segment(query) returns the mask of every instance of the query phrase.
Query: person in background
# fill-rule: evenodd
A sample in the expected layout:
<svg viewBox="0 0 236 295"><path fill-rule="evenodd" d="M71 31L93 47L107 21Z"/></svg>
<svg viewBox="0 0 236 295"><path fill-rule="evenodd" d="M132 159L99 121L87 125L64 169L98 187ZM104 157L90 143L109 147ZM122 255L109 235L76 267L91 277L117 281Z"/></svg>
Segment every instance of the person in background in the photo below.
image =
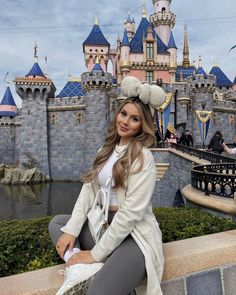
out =
<svg viewBox="0 0 236 295"><path fill-rule="evenodd" d="M166 139L166 142L169 144L173 143L177 143L177 141L176 137L174 133L170 133L170 137Z"/></svg>
<svg viewBox="0 0 236 295"><path fill-rule="evenodd" d="M221 154L224 150L224 148L222 144L223 144L224 140L221 132L220 131L216 131L212 138L211 139L208 146L208 149L212 151L217 154Z"/></svg>
<svg viewBox="0 0 236 295"><path fill-rule="evenodd" d="M180 138L179 143L186 146L190 146L193 147L193 138L188 129L187 130L186 129L184 133Z"/></svg>

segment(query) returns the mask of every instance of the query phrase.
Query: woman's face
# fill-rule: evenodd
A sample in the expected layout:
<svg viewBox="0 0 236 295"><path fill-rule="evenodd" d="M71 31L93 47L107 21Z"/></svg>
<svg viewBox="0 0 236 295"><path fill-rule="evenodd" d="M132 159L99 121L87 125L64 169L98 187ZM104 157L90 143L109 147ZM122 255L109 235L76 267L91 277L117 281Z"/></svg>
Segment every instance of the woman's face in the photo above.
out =
<svg viewBox="0 0 236 295"><path fill-rule="evenodd" d="M142 127L141 116L140 112L136 105L132 103L126 103L122 108L118 114L116 120L116 126L118 134L120 137L120 144L124 145L128 143L134 136L138 134Z"/></svg>

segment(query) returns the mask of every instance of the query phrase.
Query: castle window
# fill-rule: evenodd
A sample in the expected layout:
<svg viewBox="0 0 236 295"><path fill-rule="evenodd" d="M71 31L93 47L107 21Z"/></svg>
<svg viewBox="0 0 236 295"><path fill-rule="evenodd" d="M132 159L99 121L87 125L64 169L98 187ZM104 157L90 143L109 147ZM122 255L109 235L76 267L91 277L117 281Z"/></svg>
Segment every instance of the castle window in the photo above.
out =
<svg viewBox="0 0 236 295"><path fill-rule="evenodd" d="M54 113L53 112L50 116L50 121L52 125L55 125L56 123L56 114Z"/></svg>
<svg viewBox="0 0 236 295"><path fill-rule="evenodd" d="M153 72L151 71L147 71L146 74L146 79L148 82L152 82L153 80Z"/></svg>
<svg viewBox="0 0 236 295"><path fill-rule="evenodd" d="M84 123L83 122L83 116L82 112L78 112L77 114L76 112L76 120L78 124Z"/></svg>
<svg viewBox="0 0 236 295"><path fill-rule="evenodd" d="M147 42L146 48L147 54L147 59L153 59L154 57L154 47L153 42Z"/></svg>
<svg viewBox="0 0 236 295"><path fill-rule="evenodd" d="M166 12L166 8L164 6L162 9L162 13L165 13Z"/></svg>

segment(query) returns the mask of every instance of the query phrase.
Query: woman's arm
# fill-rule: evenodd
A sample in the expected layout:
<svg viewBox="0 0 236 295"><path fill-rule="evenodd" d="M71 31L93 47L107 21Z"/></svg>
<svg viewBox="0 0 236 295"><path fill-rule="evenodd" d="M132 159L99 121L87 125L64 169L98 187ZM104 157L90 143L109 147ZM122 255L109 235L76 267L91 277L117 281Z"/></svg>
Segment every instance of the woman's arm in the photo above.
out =
<svg viewBox="0 0 236 295"><path fill-rule="evenodd" d="M76 237L78 236L87 217L87 214L89 210L92 206L95 194L94 189L93 191L93 186L92 182L88 183L84 183L82 187L81 191L73 209L71 217L65 226L61 228L62 231L66 233L70 234Z"/></svg>
<svg viewBox="0 0 236 295"><path fill-rule="evenodd" d="M156 181L156 170L153 156L149 150L147 150L148 159L144 159L144 165L142 169L139 173L133 174L131 175L129 180L127 193L119 209L115 215L111 224L99 241L90 252L96 261L101 261L110 254L114 251L114 250L131 232L137 223L142 220L144 215L151 200Z"/></svg>
<svg viewBox="0 0 236 295"><path fill-rule="evenodd" d="M229 154L236 154L236 149L231 149L224 143L222 144L225 151Z"/></svg>

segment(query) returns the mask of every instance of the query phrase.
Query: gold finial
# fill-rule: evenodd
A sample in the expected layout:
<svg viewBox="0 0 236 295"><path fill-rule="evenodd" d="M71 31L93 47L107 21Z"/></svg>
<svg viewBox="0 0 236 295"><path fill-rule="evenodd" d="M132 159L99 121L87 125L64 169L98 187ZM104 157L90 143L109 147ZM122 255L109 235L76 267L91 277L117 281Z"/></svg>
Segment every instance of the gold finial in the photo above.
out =
<svg viewBox="0 0 236 295"><path fill-rule="evenodd" d="M181 83L183 80L183 75L182 66L180 69L180 78L179 79Z"/></svg>
<svg viewBox="0 0 236 295"><path fill-rule="evenodd" d="M99 64L99 56L97 51L96 58L96 64Z"/></svg>
<svg viewBox="0 0 236 295"><path fill-rule="evenodd" d="M147 17L146 7L144 3L142 6L142 17L145 18Z"/></svg>
<svg viewBox="0 0 236 295"><path fill-rule="evenodd" d="M99 25L99 21L97 15L95 18L95 25Z"/></svg>
<svg viewBox="0 0 236 295"><path fill-rule="evenodd" d="M38 48L37 43L35 40L34 53L34 58L36 64L38 61Z"/></svg>

